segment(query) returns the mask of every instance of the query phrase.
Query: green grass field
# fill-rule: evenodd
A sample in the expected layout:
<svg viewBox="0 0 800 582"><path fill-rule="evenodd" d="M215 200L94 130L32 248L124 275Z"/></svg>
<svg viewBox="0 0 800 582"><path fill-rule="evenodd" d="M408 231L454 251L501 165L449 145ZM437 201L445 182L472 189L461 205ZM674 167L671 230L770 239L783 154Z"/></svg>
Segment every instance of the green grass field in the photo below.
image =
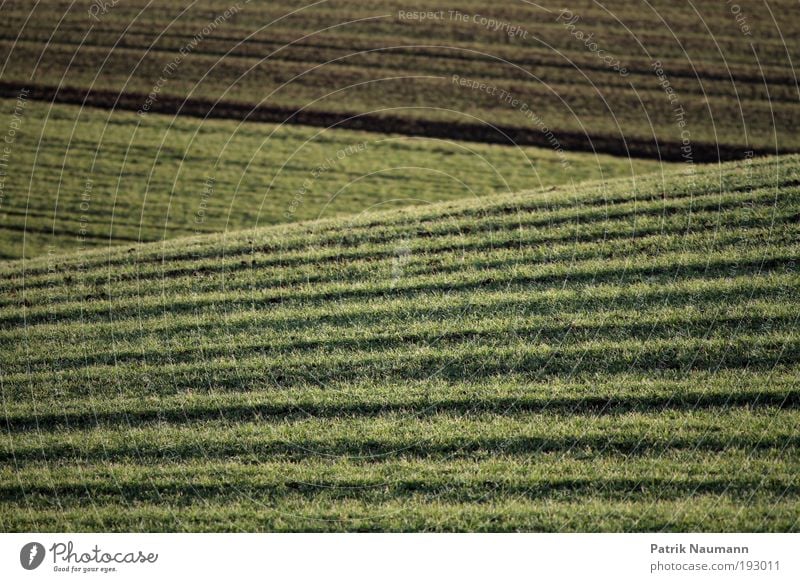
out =
<svg viewBox="0 0 800 582"><path fill-rule="evenodd" d="M29 101L21 109L20 127L10 145L0 199L0 258L31 258L49 252L150 241L312 219L531 189L545 189L590 178L631 177L660 168L658 162L581 153L558 154L549 149L516 147L308 127L150 115ZM0 121L11 118L18 103L14 99L0 101Z"/></svg>
<svg viewBox="0 0 800 582"><path fill-rule="evenodd" d="M454 200L412 208L58 255L0 264L0 385L5 425L0 441L0 530L236 531L445 530L496 531L795 531L800 529L799 368L800 157L780 157L714 166L531 192Z"/></svg>
<svg viewBox="0 0 800 582"><path fill-rule="evenodd" d="M399 0L374 1L334 0L310 3L282 0L259 2L200 0L189 3L125 0L94 18L87 13L87 5L44 0L35 3L13 0L3 3L4 26L0 42L3 82L9 87L62 87L61 97L81 100L88 88L111 91L109 107L120 92L126 107L143 108L151 91L159 92L149 105L158 110L170 97L218 100L217 115L233 103L320 113L373 113L379 117L396 116L411 126L439 120L461 125L485 121L519 130L521 136L539 133L518 107L493 94L452 83L453 74L504 90L528 105L561 140L586 148L585 134L597 141L608 137L616 153L638 152L655 158L661 150L677 154L686 129L697 157L702 153L711 160L719 148L791 152L800 150L800 90L794 68L799 59L800 13L794 0L771 0L768 5L748 6L735 15L730 2L677 3L670 0L562 3L553 1L488 3L483 0L464 0L458 3L459 18L446 12L442 18L420 21L399 14L441 8L426 2ZM652 64L660 61L677 101L672 102ZM579 19L570 27L558 16L565 6ZM599 57L600 51L627 71L624 76ZM674 114L679 105L685 113L686 127L678 127ZM481 19L491 19L508 27L495 29ZM221 19L228 8L235 13Z"/></svg>

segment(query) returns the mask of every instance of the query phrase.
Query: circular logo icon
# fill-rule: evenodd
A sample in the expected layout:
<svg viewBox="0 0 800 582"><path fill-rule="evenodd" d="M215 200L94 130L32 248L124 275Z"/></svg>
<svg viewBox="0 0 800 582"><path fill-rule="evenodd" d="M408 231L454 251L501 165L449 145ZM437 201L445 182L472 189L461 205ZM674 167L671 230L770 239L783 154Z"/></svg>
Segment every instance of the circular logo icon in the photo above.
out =
<svg viewBox="0 0 800 582"><path fill-rule="evenodd" d="M23 568L27 570L32 570L37 568L43 562L45 555L45 549L43 545L37 542L30 542L23 546L20 552L20 562Z"/></svg>

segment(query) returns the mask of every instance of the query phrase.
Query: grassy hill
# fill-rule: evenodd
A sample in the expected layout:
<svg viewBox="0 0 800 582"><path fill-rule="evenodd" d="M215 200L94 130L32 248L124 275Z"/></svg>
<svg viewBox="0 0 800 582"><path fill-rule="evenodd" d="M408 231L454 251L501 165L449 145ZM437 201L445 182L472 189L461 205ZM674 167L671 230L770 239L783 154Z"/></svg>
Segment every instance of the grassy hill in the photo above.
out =
<svg viewBox="0 0 800 582"><path fill-rule="evenodd" d="M799 305L800 157L784 157L706 168L692 176L682 171L617 182L448 202L411 209L39 258L0 265L0 367L5 426L0 442L0 528L4 530L798 530Z"/></svg>
<svg viewBox="0 0 800 582"><path fill-rule="evenodd" d="M609 153L680 157L684 130L689 132L695 159L756 149L768 152L800 149L800 90L794 68L799 59L800 13L794 0L771 0L768 6L742 6L733 2L677 3L670 0L585 2L569 6L554 1L489 3L476 0L433 6L426 2L403 0L370 1L334 0L304 4L289 0L221 3L215 0L157 2L133 0L112 4L100 14L88 14L89 3L4 1L0 48L2 89L8 96L24 85L48 100L58 86L57 98L82 103L90 87L105 104L154 111L181 108L183 113L242 116L255 114L265 120L286 119L302 108L306 123L325 123L354 114L370 114L362 122L380 130L388 126L418 133L449 131L451 139L475 134L479 140L507 138L481 124L485 121L501 126L519 142L542 144L547 140L513 100L527 104L568 149L587 149L591 143ZM491 92L453 83L453 75L497 88ZM441 10L441 16L419 20L413 12ZM678 127L674 113L679 106L685 113L686 127ZM509 91L512 101L498 97L499 91Z"/></svg>
<svg viewBox="0 0 800 582"><path fill-rule="evenodd" d="M562 153L536 147L514 147L308 127L152 115L141 117L133 113L29 101L19 108L16 100L1 100L0 119L12 119L17 109L18 126L0 173L0 258L31 258L49 252L150 241L398 207L571 183L590 178L632 176L659 168L657 161L623 159L585 153Z"/></svg>

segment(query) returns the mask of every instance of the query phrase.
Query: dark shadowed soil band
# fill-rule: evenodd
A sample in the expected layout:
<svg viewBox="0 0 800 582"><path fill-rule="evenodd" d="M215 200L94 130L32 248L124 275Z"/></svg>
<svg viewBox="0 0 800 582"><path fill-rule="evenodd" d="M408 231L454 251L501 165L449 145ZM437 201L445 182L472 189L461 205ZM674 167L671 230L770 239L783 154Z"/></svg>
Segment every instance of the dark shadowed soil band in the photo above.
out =
<svg viewBox="0 0 800 582"><path fill-rule="evenodd" d="M307 110L225 101L216 103L206 99L187 99L160 94L152 103L148 113L177 114L195 117L296 124L318 127L334 127L388 134L396 134L509 145L552 147L547 135L538 129L518 126L494 126L478 123L456 123L434 120L416 119L402 116ZM593 152L618 156L675 161L690 161L704 163L741 159L750 156L795 152L730 144L692 141L689 149L678 141L659 141L654 137L646 138L604 134L591 135L572 131L562 131L552 128L561 148L567 151ZM29 85L31 99L104 108L138 111L148 100L148 96L140 93L119 93L112 91L40 85ZM0 81L0 97L15 98L21 89L19 85Z"/></svg>

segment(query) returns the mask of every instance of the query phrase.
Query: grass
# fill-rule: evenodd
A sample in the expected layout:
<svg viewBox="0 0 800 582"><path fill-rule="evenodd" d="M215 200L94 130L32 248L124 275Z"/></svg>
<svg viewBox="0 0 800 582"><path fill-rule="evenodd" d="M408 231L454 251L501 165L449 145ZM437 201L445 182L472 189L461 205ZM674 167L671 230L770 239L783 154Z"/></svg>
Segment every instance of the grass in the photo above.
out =
<svg viewBox="0 0 800 582"><path fill-rule="evenodd" d="M797 531L799 506L798 377L800 158L789 156L559 187L550 190L454 200L405 209L79 252L0 264L0 380L5 429L0 441L0 528L4 530L331 531Z"/></svg>
<svg viewBox="0 0 800 582"><path fill-rule="evenodd" d="M577 153L567 155L568 167L554 151L532 147L516 148L429 138L414 138L343 130L327 131L306 127L148 115L143 118L133 113L30 101L25 105L20 129L9 148L9 163L0 200L0 256L7 259L30 258L49 252L150 241L407 206L568 184L591 178L632 176L659 168L657 161L617 159L609 156ZM12 114L17 100L0 101L0 120Z"/></svg>
<svg viewBox="0 0 800 582"><path fill-rule="evenodd" d="M332 0L303 6L288 0L246 4L199 0L188 11L180 4L152 8L146 0L119 3L95 20L88 15L86 7L45 0L33 7L20 0L5 3L0 55L8 93L21 86L60 88L61 98L82 101L88 88L108 92L101 99L138 110L156 85L162 86L152 108L157 109L175 97L187 112L204 110L195 100L220 100L215 114L228 114L237 106L262 106L284 117L303 107L306 116L374 112L373 127L394 116L397 125L425 132L435 120L453 123L454 131L483 120L506 128L523 140L539 133L518 108L490 93L453 84L452 75L490 84L524 101L563 142L582 149L590 148L587 134L599 146L656 157L660 151L680 158L684 130L689 132L695 156L712 157L721 150L797 151L800 146L797 79L794 72L800 32L795 5L791 0L775 0L766 8L740 10L739 16L720 4L699 5L658 0L644 4L620 0L571 7L578 20L573 31L557 19L564 4L512 2L489 7L481 0L462 0L458 8L468 21L448 18L421 22L400 18L399 11L431 10L429 3L392 0L378 4L344 0ZM685 113L686 127L677 126L673 104L654 71L653 61L661 61L668 82ZM520 27L527 35L514 37L471 20L476 14ZM598 49L619 60L629 75L623 76L601 61L578 35L591 36ZM203 36L173 68L169 66L196 35ZM232 17L208 28L228 7L240 7ZM503 138L484 130L483 138Z"/></svg>

